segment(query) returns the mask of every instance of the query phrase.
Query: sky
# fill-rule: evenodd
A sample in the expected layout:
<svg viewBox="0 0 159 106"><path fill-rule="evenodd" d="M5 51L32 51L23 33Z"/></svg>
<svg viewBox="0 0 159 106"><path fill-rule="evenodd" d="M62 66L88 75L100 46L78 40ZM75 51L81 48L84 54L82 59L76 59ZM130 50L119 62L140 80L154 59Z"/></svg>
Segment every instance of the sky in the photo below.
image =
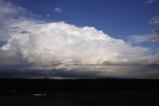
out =
<svg viewBox="0 0 159 106"><path fill-rule="evenodd" d="M158 16L159 6L159 1L157 0L132 0L134 1L128 0L118 0L120 1L112 0L76 0L78 1L71 0L67 1L63 0L33 0L35 1L29 0L8 0L27 9L33 14L38 16L36 18L50 22L55 21L62 21L79 26L91 26L95 27L95 28L103 31L110 35L114 38L122 39L126 41L129 40L130 36L133 35L146 35L151 34L154 29L158 28L158 23L151 24L151 22L153 18ZM145 42L140 45L145 46L149 46L155 53L158 52L158 47L157 49L158 42ZM60 12L55 10L58 9L60 10Z"/></svg>
<svg viewBox="0 0 159 106"><path fill-rule="evenodd" d="M27 73L23 70L37 70L41 69L45 70L62 69L66 68L68 72L64 71L58 72L54 71L54 75L51 74L54 78L58 76L60 72L62 77L69 75L76 77L85 76L86 78L90 76L99 77L111 77L109 76L144 78L151 77L159 78L158 74L159 54L159 0L87 0L24 0L0 0L0 66L1 78L7 72L13 72L9 70L20 70L19 73ZM96 65L101 65L102 68L105 65L109 66L108 70L99 70ZM126 71L117 72L113 74L113 70L117 71L117 66L119 66ZM85 65L90 65L95 68L93 69L87 66ZM138 72L138 70L142 70L145 72ZM51 71L44 71L48 74ZM147 70L152 70L153 69L152 73ZM81 68L82 64L85 68ZM113 67L109 65L111 65L116 65ZM140 68L136 68L140 65ZM75 69L77 71L71 71ZM145 69L145 64L147 68Z"/></svg>
<svg viewBox="0 0 159 106"><path fill-rule="evenodd" d="M79 0L76 1L72 0L67 1L63 0L33 0L35 1L29 0L14 0L14 2L28 9L34 14L38 15L42 20L53 21L63 21L74 24L80 26L93 26L106 32L112 36L119 38L121 36L126 36L134 34L140 34L151 33L151 30L155 27L154 25L150 25L149 22L151 18L157 15L158 15L158 10L159 12L158 5L159 5L158 0L156 0L153 2L148 4L147 5L146 0L132 0L134 1L128 0L118 0L120 1L112 0ZM62 11L61 12L55 11L57 12L53 11L57 8L58 8Z"/></svg>

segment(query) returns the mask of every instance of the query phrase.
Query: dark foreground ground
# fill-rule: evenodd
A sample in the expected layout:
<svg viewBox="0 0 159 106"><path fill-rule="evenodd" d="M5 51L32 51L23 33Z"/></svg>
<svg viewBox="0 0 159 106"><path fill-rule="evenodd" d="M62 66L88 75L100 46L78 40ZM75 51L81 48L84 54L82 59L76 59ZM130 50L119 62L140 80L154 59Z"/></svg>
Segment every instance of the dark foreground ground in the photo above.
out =
<svg viewBox="0 0 159 106"><path fill-rule="evenodd" d="M137 106L159 106L159 80L123 80L115 79L93 80L40 80L36 80L16 79L0 79L0 106Z"/></svg>

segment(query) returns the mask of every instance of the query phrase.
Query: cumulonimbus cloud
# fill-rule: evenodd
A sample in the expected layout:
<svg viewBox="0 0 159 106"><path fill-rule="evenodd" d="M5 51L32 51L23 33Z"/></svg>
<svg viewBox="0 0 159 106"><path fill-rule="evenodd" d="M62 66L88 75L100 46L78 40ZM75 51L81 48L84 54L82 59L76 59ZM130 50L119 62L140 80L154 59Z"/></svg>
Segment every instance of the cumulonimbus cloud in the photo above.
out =
<svg viewBox="0 0 159 106"><path fill-rule="evenodd" d="M141 47L135 47L128 44L124 41L120 39L115 39L111 37L107 34L100 30L95 29L97 28L87 26L81 27L77 27L77 26L62 22L42 22L32 19L33 20L24 17L20 19L15 19L9 23L3 25L7 26L0 30L0 37L6 40L6 42L0 49L2 51L7 53L4 55L10 54L28 62L35 65L45 65L47 66L58 63L79 64L101 64L109 62L110 63L135 62L139 62L144 60L148 58L148 49ZM4 8L14 8L11 6L7 6ZM11 15L17 14L18 10ZM14 12L9 12L10 14ZM4 15L4 13L0 15Z"/></svg>
<svg viewBox="0 0 159 106"><path fill-rule="evenodd" d="M68 62L87 64L100 64L104 62L131 62L138 61L144 56L147 50L147 49L139 47L133 47L125 43L123 40L111 38L110 36L101 31L96 30L94 27L89 27L87 26L83 27L79 27L65 23L59 22L60 23L55 22L49 23L40 23L27 21L26 21L15 23L9 26L12 30L10 34L9 32L10 37L7 40L7 44L4 45L1 49L4 51L12 52L15 54L19 54L24 59L31 63L39 63L45 65L52 64L57 62L61 63L65 62L70 63Z"/></svg>

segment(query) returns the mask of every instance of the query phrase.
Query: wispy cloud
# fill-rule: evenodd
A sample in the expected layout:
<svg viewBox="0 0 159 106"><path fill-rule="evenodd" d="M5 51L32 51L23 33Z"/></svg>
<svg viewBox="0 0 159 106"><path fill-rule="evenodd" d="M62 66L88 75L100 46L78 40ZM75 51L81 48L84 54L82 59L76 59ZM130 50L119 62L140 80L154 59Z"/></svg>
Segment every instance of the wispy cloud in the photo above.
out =
<svg viewBox="0 0 159 106"><path fill-rule="evenodd" d="M153 31L152 35L149 39L153 41L159 41L159 28L157 28L154 30Z"/></svg>
<svg viewBox="0 0 159 106"><path fill-rule="evenodd" d="M154 17L153 17L150 22L150 24L159 24L159 15Z"/></svg>
<svg viewBox="0 0 159 106"><path fill-rule="evenodd" d="M138 43L149 42L158 42L159 40L159 28L157 28L153 30L152 33L145 35L136 35L130 36L130 41L134 43Z"/></svg>
<svg viewBox="0 0 159 106"><path fill-rule="evenodd" d="M145 4L149 4L148 5L153 3L157 1L155 0L145 0Z"/></svg>
<svg viewBox="0 0 159 106"><path fill-rule="evenodd" d="M57 7L58 8L54 8L54 12L61 13L63 12L61 8Z"/></svg>

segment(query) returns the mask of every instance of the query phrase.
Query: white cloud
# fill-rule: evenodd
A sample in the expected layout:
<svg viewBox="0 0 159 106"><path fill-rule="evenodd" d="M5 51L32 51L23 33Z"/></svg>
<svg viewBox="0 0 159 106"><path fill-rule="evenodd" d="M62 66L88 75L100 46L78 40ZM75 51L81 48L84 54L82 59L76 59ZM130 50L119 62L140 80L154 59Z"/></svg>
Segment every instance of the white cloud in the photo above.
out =
<svg viewBox="0 0 159 106"><path fill-rule="evenodd" d="M10 20L14 18L20 18L25 15L26 15L28 11L24 8L16 5L9 2L4 2L1 0L0 1L0 20L1 22L3 18L3 21L7 20L6 21L10 19Z"/></svg>
<svg viewBox="0 0 159 106"><path fill-rule="evenodd" d="M62 11L62 9L58 7L56 8L54 8L54 12L61 13Z"/></svg>
<svg viewBox="0 0 159 106"><path fill-rule="evenodd" d="M8 8L9 11L13 9L15 12L3 12L0 16L2 17L6 14L13 14L5 17L9 18L4 18L0 21L7 19L7 23L2 23L4 27L0 29L0 39L2 38L6 40L7 44L3 45L0 49L0 53L4 52L5 57L8 57L7 61L9 61L12 56L17 57L13 60L22 60L34 65L45 66L51 66L54 64L61 63L70 64L74 63L87 64L98 64L107 63L140 62L146 59L148 59L149 55L147 55L149 51L148 48L139 47L135 47L128 44L120 39L115 39L111 37L102 31L95 28L86 26L82 27L78 27L75 25L68 24L64 22L52 22L48 23L46 22L42 22L33 19L29 19L24 16L21 16L24 18L20 18L10 17L20 13L19 12L21 7L14 6L13 7L11 3L9 7L6 3L2 3L4 8ZM61 9L57 9L58 12ZM15 21L9 21L13 19ZM10 54L10 56L7 55Z"/></svg>
<svg viewBox="0 0 159 106"><path fill-rule="evenodd" d="M146 48L138 47L133 47L125 43L123 40L111 38L110 36L106 34L101 31L96 30L94 27L77 27L77 26L64 23L59 23L55 22L49 23L40 23L27 21L26 21L15 23L9 26L12 28L16 28L18 29L13 29L11 30L15 30L10 33L10 37L7 39L8 43L1 48L4 51L12 52L15 54L21 54L22 58L26 60L30 63L46 65L51 65L54 63L73 63L75 62L85 64L100 64L104 62L118 63L119 62L137 62L145 58L145 54L147 53L147 49Z"/></svg>

